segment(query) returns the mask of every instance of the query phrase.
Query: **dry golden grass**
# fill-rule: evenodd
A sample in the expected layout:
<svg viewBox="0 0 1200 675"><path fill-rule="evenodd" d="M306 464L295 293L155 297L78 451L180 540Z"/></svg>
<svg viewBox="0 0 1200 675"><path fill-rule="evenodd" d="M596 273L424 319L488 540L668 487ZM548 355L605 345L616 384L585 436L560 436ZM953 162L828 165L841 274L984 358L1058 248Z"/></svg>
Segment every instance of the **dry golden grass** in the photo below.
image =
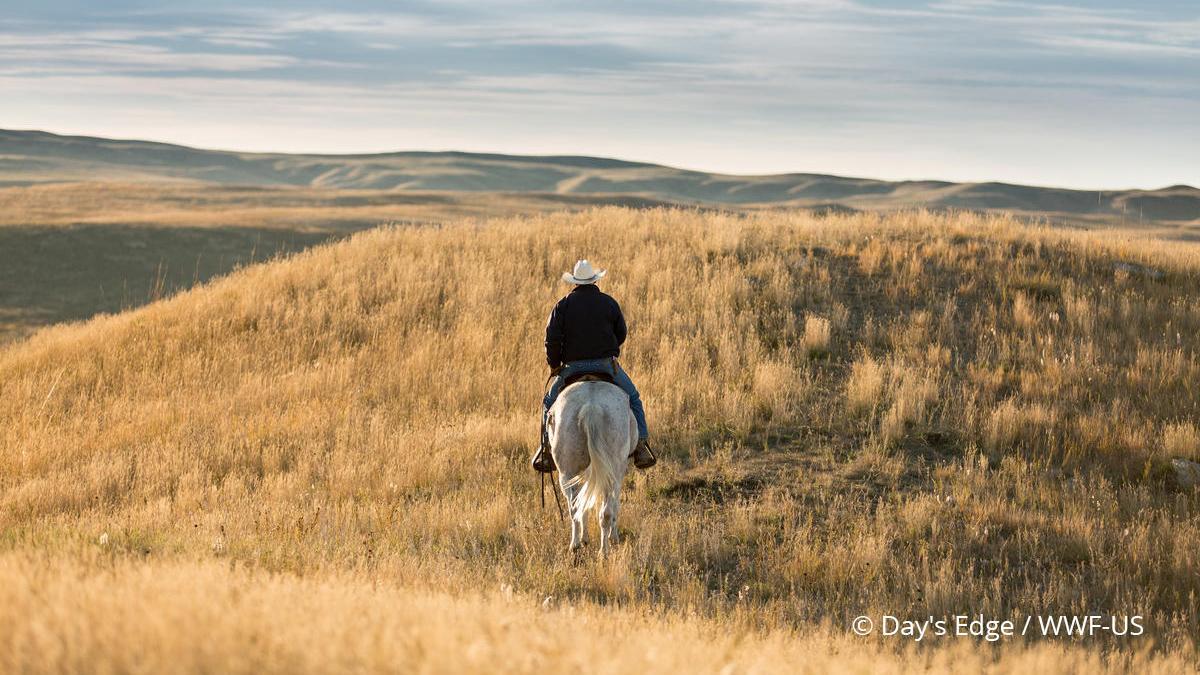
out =
<svg viewBox="0 0 1200 675"><path fill-rule="evenodd" d="M804 331L801 344L810 356L820 356L825 354L829 351L832 330L830 322L827 318L809 315L805 318Z"/></svg>
<svg viewBox="0 0 1200 675"><path fill-rule="evenodd" d="M1166 456L1194 460L1200 459L1200 433L1192 422L1181 422L1183 423L1167 424L1163 427L1162 436L1163 451Z"/></svg>
<svg viewBox="0 0 1200 675"><path fill-rule="evenodd" d="M607 606L620 607L615 626L637 626L673 666L694 650L703 670L731 661L768 670L791 670L792 655L821 654L853 666L877 648L901 669L932 663L1083 669L1114 652L1170 670L1193 662L1200 619L1198 495L1172 485L1168 460L1194 444L1200 370L1200 254L1184 245L1024 227L1008 219L910 213L893 216L721 215L689 211L601 209L578 214L375 230L222 280L136 311L48 330L0 353L0 551L47 560L41 608L51 616L99 616L104 602L95 587L149 587L222 624L223 643L249 660L270 653L299 669L387 669L400 647L363 647L360 636L427 635L439 649L420 652L434 670L467 666L471 630L450 630L457 602L502 621L494 599L472 595L507 584L534 601L549 594L606 627ZM605 283L631 319L624 364L643 391L662 463L628 480L621 523L627 538L608 561L570 560L561 524L536 508L535 480L526 467L543 377L540 335L562 271L583 255L612 270ZM905 654L897 642L860 641L845 632L854 615L980 613L1000 618L1089 611L1146 615L1147 637L992 648L949 642ZM336 633L327 653L310 644L334 628L284 631L286 647L255 652L237 626L276 627L290 616L365 613L392 627L415 623L402 607L387 615L378 603L417 587L429 625ZM180 655L181 669L252 669L176 636L154 659ZM480 646L483 655L563 644L553 628L571 620L556 613L545 630ZM155 614L166 601L123 609L128 633L200 625ZM638 636L603 668L626 670L645 664ZM1162 280L1113 273L1118 258L1166 270ZM128 670L101 634L87 655ZM704 632L751 631L746 643L707 640ZM256 599L240 604L210 591L226 583ZM322 589L359 598L339 607ZM516 622L536 621L526 606L511 610ZM61 662L37 663L38 669L67 670Z"/></svg>
<svg viewBox="0 0 1200 675"><path fill-rule="evenodd" d="M355 672L359 673L568 672L609 673L656 672L719 673L916 673L1135 672L1157 675L1192 672L1188 659L1144 653L1102 655L1076 645L1005 646L983 651L967 640L938 650L898 652L821 626L799 633L781 628L766 633L695 617L526 597L507 587L453 595L400 587L355 573L330 573L317 578L267 574L216 563L86 563L0 557L0 671L15 673L194 673L198 672L257 673Z"/></svg>
<svg viewBox="0 0 1200 675"><path fill-rule="evenodd" d="M860 413L874 408L880 401L886 380L886 372L883 366L868 354L864 354L852 363L846 386L847 407L850 413Z"/></svg>

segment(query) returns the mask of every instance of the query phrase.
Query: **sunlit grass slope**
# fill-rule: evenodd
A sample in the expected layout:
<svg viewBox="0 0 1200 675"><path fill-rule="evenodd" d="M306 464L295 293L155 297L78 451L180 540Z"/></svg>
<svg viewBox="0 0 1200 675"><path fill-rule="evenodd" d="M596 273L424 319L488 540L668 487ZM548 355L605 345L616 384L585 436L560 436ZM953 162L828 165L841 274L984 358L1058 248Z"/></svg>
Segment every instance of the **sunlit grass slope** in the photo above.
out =
<svg viewBox="0 0 1200 675"><path fill-rule="evenodd" d="M1031 612L1144 614L1150 635L1135 642L1089 641L1081 649L1158 647L1158 653L1191 659L1200 613L1197 495L1174 486L1169 459L1200 458L1197 349L1200 331L1200 255L1183 244L1125 241L1022 227L1011 220L915 213L892 216L718 215L688 211L600 209L584 213L376 230L275 263L247 268L221 281L136 311L41 333L0 355L0 551L79 562L84 571L49 573L45 583L67 589L113 567L117 586L194 567L205 589L220 564L283 575L281 602L320 583L352 584L359 595L377 583L459 596L509 585L521 596L620 606L622 612L690 613L708 626L829 632L838 641L858 614L1022 616ZM642 390L663 462L650 473L631 476L621 517L626 540L607 561L569 559L563 525L537 507L536 480L526 467L545 370L540 350L545 314L564 289L556 278L579 256L611 269L604 288L620 300L631 322L624 363Z"/></svg>

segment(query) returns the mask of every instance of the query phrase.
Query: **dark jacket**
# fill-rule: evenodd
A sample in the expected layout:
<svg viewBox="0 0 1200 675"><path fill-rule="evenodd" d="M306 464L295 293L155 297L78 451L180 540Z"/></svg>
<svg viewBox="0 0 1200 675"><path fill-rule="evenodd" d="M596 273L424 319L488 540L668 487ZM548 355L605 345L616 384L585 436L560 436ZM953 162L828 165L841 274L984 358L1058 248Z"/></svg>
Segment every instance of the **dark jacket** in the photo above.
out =
<svg viewBox="0 0 1200 675"><path fill-rule="evenodd" d="M626 339L627 327L621 310L616 300L601 291L595 285L589 284L576 287L556 304L547 323L545 344L548 363L552 369L568 362L587 359L595 359L619 356L621 346Z"/></svg>

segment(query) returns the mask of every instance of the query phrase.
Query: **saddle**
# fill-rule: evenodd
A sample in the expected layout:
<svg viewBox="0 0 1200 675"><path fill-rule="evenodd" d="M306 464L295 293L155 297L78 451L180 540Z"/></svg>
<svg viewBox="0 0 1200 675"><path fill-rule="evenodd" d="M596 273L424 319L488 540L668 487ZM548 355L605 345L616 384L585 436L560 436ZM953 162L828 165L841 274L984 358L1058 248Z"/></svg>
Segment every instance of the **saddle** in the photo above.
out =
<svg viewBox="0 0 1200 675"><path fill-rule="evenodd" d="M590 373L582 373L571 375L565 379L563 389L577 382L600 381L615 384L613 376L610 373L596 372Z"/></svg>

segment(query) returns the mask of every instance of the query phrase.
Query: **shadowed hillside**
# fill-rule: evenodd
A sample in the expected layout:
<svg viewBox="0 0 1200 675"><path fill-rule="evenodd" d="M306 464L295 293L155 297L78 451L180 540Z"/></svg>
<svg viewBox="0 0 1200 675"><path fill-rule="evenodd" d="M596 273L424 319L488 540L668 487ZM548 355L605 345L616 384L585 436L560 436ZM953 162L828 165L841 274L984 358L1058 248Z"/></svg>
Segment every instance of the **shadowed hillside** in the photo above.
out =
<svg viewBox="0 0 1200 675"><path fill-rule="evenodd" d="M288 254L383 223L428 225L453 219L581 209L607 204L644 208L664 205L661 201L618 195L542 195L406 192L278 187L234 187L185 183L58 183L0 188L0 343L18 339L45 325L120 311L168 296L247 264Z"/></svg>
<svg viewBox="0 0 1200 675"><path fill-rule="evenodd" d="M50 622L113 614L122 634L145 636L156 659L189 658L209 670L228 670L248 634L264 635L303 670L324 644L353 669L385 672L398 656L435 664L443 652L461 660L497 644L532 655L526 670L577 666L552 632L572 615L656 630L667 664L694 649L712 669L761 657L783 670L800 645L810 655L860 650L897 665L962 658L1008 670L1035 654L1041 669L1145 668L1179 673L1193 665L1200 614L1200 494L1176 484L1171 459L1199 459L1200 253L1191 245L1028 227L1009 217L898 215L725 214L608 208L586 212L374 230L273 263L258 265L140 310L47 330L0 353L0 486L0 600L0 634L23 635L27 613ZM642 390L662 462L653 471L628 477L621 518L625 540L608 560L567 557L565 527L537 507L536 480L527 467L544 373L540 338L561 270L583 254L611 270L603 286L620 300L631 322L623 362ZM905 642L846 633L853 616L886 612L938 616L959 612L1017 619L1031 613L1143 614L1144 639L1017 640L998 650L973 642L931 642L904 653ZM76 640L97 670L126 658L103 623ZM371 598L394 587L436 594L423 623ZM675 636L683 616L703 635L741 635L722 657ZM187 598L170 617L148 612L139 592L100 592L149 587L155 595ZM321 617L371 614L370 627L348 633ZM459 624L455 601L475 607L482 623ZM215 637L187 629L195 615L220 628ZM620 649L610 658L641 666L648 654ZM539 603L546 607L546 628L532 627ZM482 591L505 599L470 600Z"/></svg>
<svg viewBox="0 0 1200 675"><path fill-rule="evenodd" d="M1183 185L1161 190L1083 191L989 183L959 184L937 181L894 182L803 173L756 176L722 175L612 159L564 156L535 157L453 152L402 152L362 155L309 155L263 154L202 150L169 144L55 135L37 131L0 131L0 183L19 185L50 181L95 180L130 181L196 181L221 184L418 191L541 193L582 195L627 195L686 204L803 206L830 202L861 209L891 209L914 206L994 210L1133 223L1152 221L1192 222L1200 220L1200 190Z"/></svg>

